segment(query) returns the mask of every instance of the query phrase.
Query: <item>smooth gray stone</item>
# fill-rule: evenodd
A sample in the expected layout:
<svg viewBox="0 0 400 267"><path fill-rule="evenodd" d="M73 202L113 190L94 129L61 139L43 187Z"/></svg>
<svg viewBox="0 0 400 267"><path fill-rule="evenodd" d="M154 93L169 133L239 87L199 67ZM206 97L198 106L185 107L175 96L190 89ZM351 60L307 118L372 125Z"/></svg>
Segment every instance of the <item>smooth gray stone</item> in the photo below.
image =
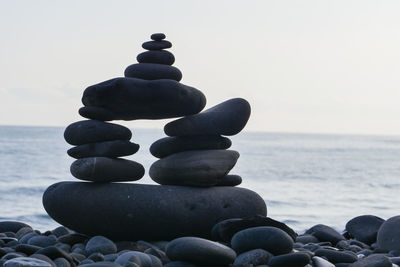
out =
<svg viewBox="0 0 400 267"><path fill-rule="evenodd" d="M62 257L54 259L54 263L55 263L57 267L69 267L71 266L69 262L64 258L60 258Z"/></svg>
<svg viewBox="0 0 400 267"><path fill-rule="evenodd" d="M107 157L114 158L132 155L136 153L139 149L139 145L131 142L127 140L113 140L115 141L110 141L95 143L86 144L78 146L71 148L67 151L68 155L76 159L90 157Z"/></svg>
<svg viewBox="0 0 400 267"><path fill-rule="evenodd" d="M223 177L219 180L219 182L214 186L236 186L241 184L242 182L242 178L238 175L227 175Z"/></svg>
<svg viewBox="0 0 400 267"><path fill-rule="evenodd" d="M151 39L155 41L160 41L166 38L166 35L163 33L155 33L151 35Z"/></svg>
<svg viewBox="0 0 400 267"><path fill-rule="evenodd" d="M150 151L152 155L158 158L163 158L172 154L180 152L195 150L225 149L228 149L232 144L230 139L223 137L219 135L199 135L197 136L187 136L167 137L160 139L153 143L150 147Z"/></svg>
<svg viewBox="0 0 400 267"><path fill-rule="evenodd" d="M376 216L370 215L361 215L363 216L358 216L354 218L347 222L346 227L347 232L356 239L367 244L371 244L376 242L377 233L380 227L385 220Z"/></svg>
<svg viewBox="0 0 400 267"><path fill-rule="evenodd" d="M306 234L310 234L316 237L319 241L323 242L328 241L326 242L330 242L334 245L335 245L340 241L345 239L342 235L332 228L328 226L321 224L317 224L306 231Z"/></svg>
<svg viewBox="0 0 400 267"><path fill-rule="evenodd" d="M352 263L358 260L356 254L348 251L339 251L330 249L320 248L322 249L318 249L314 252L316 257L317 256L324 257L328 259L330 263Z"/></svg>
<svg viewBox="0 0 400 267"><path fill-rule="evenodd" d="M373 254L354 263L349 266L350 267L392 267L392 263L390 259L384 255L380 254Z"/></svg>
<svg viewBox="0 0 400 267"><path fill-rule="evenodd" d="M57 241L57 238L53 235L49 236L45 236L39 235L40 236L35 236L29 239L29 240L27 243L27 244L41 247L43 248L49 246L55 245Z"/></svg>
<svg viewBox="0 0 400 267"><path fill-rule="evenodd" d="M27 257L19 257L17 258L11 259L5 262L3 266L6 267L51 267L53 266L49 263L45 261L33 258Z"/></svg>
<svg viewBox="0 0 400 267"><path fill-rule="evenodd" d="M269 267L283 267L281 266L290 267L303 267L307 265L310 261L311 260L310 256L306 253L299 252L297 253L291 253L272 257L269 261L268 263Z"/></svg>
<svg viewBox="0 0 400 267"><path fill-rule="evenodd" d="M85 247L85 250L88 254L89 255L96 252L100 253L104 255L115 253L117 252L117 248L115 244L110 240L107 238L103 236L95 236L91 238L90 238L88 242Z"/></svg>
<svg viewBox="0 0 400 267"><path fill-rule="evenodd" d="M131 131L127 128L121 125L111 123L107 123L102 121L96 120L85 120L83 121L79 121L71 124L65 129L64 133L64 137L67 142L72 145L82 145L84 144L100 142L116 140L129 140L132 136Z"/></svg>
<svg viewBox="0 0 400 267"><path fill-rule="evenodd" d="M206 239L195 237L182 237L173 240L169 242L166 248L166 253L169 259L173 261L184 261L196 263L205 265L210 264L220 266L224 266L233 263L236 257L235 251L228 247L219 243L211 241Z"/></svg>
<svg viewBox="0 0 400 267"><path fill-rule="evenodd" d="M143 48L147 50L160 50L170 48L172 47L172 43L168 41L164 40L160 40L162 41L152 41L144 42L142 45Z"/></svg>
<svg viewBox="0 0 400 267"><path fill-rule="evenodd" d="M395 216L390 218L383 223L378 231L377 238L377 243L379 248L389 250L387 251L394 250L400 250L400 214L399 216Z"/></svg>
<svg viewBox="0 0 400 267"><path fill-rule="evenodd" d="M315 236L308 234L303 234L305 235L301 235L296 238L296 242L299 242L303 244L314 243L318 243L319 241Z"/></svg>
<svg viewBox="0 0 400 267"><path fill-rule="evenodd" d="M116 159L104 157L93 157L91 158L82 158L77 160L73 162L70 168L71 174L75 177L82 180L97 182L105 182L128 181L134 181L138 180L142 178L145 172L144 168L141 164L134 161L123 159Z"/></svg>
<svg viewBox="0 0 400 267"><path fill-rule="evenodd" d="M293 245L293 240L287 233L282 230L278 228L266 226L261 226L259 227L249 228L236 233L233 237L231 241L231 246L238 254L248 251L259 248L263 249L275 255L287 254L292 251Z"/></svg>
<svg viewBox="0 0 400 267"><path fill-rule="evenodd" d="M137 61L140 63L154 63L158 64L171 65L175 62L175 58L173 54L171 52L164 50L156 50L152 51L148 51L141 53L137 56Z"/></svg>
<svg viewBox="0 0 400 267"><path fill-rule="evenodd" d="M70 233L70 231L66 228L64 226L60 226L51 231L53 235L54 235L58 238L59 237Z"/></svg>
<svg viewBox="0 0 400 267"><path fill-rule="evenodd" d="M161 119L185 116L198 113L203 109L206 103L206 99L203 93L196 89L182 84L173 80L154 80L150 81L132 78L116 78L88 87L84 92L82 102L85 106L78 111L83 117L102 120L124 120L147 119Z"/></svg>
<svg viewBox="0 0 400 267"><path fill-rule="evenodd" d="M124 76L128 78L137 78L139 79L150 80L167 79L174 80L179 82L182 78L182 74L180 70L176 67L163 64L151 63L140 63L136 64L133 64L127 67L124 72Z"/></svg>
<svg viewBox="0 0 400 267"><path fill-rule="evenodd" d="M57 267L55 263L48 257L46 255L38 254L34 254L28 257L33 258L40 260L45 261L51 265L53 267Z"/></svg>
<svg viewBox="0 0 400 267"><path fill-rule="evenodd" d="M78 265L81 267L122 267L121 265L111 262L96 262L94 263L86 264Z"/></svg>
<svg viewBox="0 0 400 267"><path fill-rule="evenodd" d="M29 225L21 222L15 221L3 221L1 222L0 223L0 233L8 232L12 232L17 233L20 229L24 227L27 227L32 228Z"/></svg>
<svg viewBox="0 0 400 267"><path fill-rule="evenodd" d="M182 152L170 155L155 162L150 166L149 174L153 181L163 185L205 186L206 187L212 186L218 183L220 179L226 175L235 165L239 156L238 152L231 150L200 150L198 151L190 151Z"/></svg>
<svg viewBox="0 0 400 267"><path fill-rule="evenodd" d="M253 216L257 214L266 216L266 206L264 200L256 193L247 189L235 187L212 187L207 189L194 187L147 185L143 184L113 183L61 182L52 185L44 192L43 199L44 208L51 217L61 224L80 233L91 235L102 235L114 240L169 240L183 236L196 236L209 238L212 227L216 222L231 218L240 218Z"/></svg>
<svg viewBox="0 0 400 267"><path fill-rule="evenodd" d="M244 128L250 116L251 110L250 104L245 99L239 98L234 98L221 103L200 113L182 118L168 123L164 128L164 132L169 136L200 135L236 135Z"/></svg>
<svg viewBox="0 0 400 267"><path fill-rule="evenodd" d="M335 267L335 265L324 259L320 257L316 256L315 255L312 259L313 263L315 267Z"/></svg>
<svg viewBox="0 0 400 267"><path fill-rule="evenodd" d="M170 262L164 265L164 267L197 267L197 265L192 263L180 261L174 261Z"/></svg>
<svg viewBox="0 0 400 267"><path fill-rule="evenodd" d="M268 264L269 260L273 257L273 255L267 251L262 249L255 249L243 253L239 255L238 255L233 264L233 267L252 266L257 266L265 264Z"/></svg>
<svg viewBox="0 0 400 267"><path fill-rule="evenodd" d="M29 233L33 232L34 230L29 226L28 226L20 228L15 234L15 237L19 240L24 236Z"/></svg>
<svg viewBox="0 0 400 267"><path fill-rule="evenodd" d="M161 260L156 257L152 255L150 255L137 251L127 251L129 252L122 253L114 262L124 266L129 262L135 263L142 267L162 267L162 264Z"/></svg>

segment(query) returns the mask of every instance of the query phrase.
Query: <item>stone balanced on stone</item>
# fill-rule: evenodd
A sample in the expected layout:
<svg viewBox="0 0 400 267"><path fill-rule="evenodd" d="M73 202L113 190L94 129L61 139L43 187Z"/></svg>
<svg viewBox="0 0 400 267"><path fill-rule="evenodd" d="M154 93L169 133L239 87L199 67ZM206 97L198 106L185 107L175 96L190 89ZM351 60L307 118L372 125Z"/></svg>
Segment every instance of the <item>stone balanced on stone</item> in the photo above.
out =
<svg viewBox="0 0 400 267"><path fill-rule="evenodd" d="M143 48L149 50L136 56L139 63L128 66L125 71L125 77L116 78L88 87L84 92L82 99L84 106L78 112L88 120L74 123L66 128L65 137L68 143L77 146L68 151L69 155L78 159L71 165L71 172L76 178L92 182L61 182L51 185L43 194L43 204L48 214L59 223L75 231L89 235L103 235L115 240L169 240L183 236L195 236L209 238L213 226L220 221L231 218L240 218L257 215L266 215L266 206L264 200L256 193L247 189L229 186L209 187L215 185L237 185L239 180L226 175L236 162L239 153L227 150L231 144L230 140L220 135L235 135L245 126L250 113L250 107L244 99L232 99L199 114L206 104L206 99L203 93L194 88L180 83L182 75L178 69L171 66L175 60L173 54L165 50L173 45L165 39L165 35L160 33L151 35L152 41L143 43ZM125 127L107 122L113 120L160 119L181 117L185 117L165 125L165 133L171 136L157 152L164 162L168 157L168 166L178 166L182 157L178 155L187 152L190 157L186 162L199 160L197 172L178 172L176 178L170 172L167 179L153 173L169 173L164 169L156 169L160 163L155 163L150 170L153 179L176 185L152 185L117 182L138 180L144 175L144 168L139 163L119 158L133 154L139 149L138 145L130 142L131 132ZM186 150L201 150L194 153Z"/></svg>

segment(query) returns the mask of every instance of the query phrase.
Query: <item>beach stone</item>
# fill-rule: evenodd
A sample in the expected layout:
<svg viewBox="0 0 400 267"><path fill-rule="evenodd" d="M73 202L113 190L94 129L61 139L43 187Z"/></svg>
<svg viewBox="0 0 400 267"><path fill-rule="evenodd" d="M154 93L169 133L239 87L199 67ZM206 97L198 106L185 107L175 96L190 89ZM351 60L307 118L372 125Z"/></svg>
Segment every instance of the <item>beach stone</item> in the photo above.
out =
<svg viewBox="0 0 400 267"><path fill-rule="evenodd" d="M390 218L383 223L378 231L377 238L377 244L379 248L384 249L389 251L392 250L400 250L400 214L399 216L395 216Z"/></svg>
<svg viewBox="0 0 400 267"><path fill-rule="evenodd" d="M72 246L73 245L78 243L82 243L86 241L89 237L85 235L77 233L72 233L70 234L64 235L58 238L58 242L64 243Z"/></svg>
<svg viewBox="0 0 400 267"><path fill-rule="evenodd" d="M317 224L306 231L306 234L310 234L314 236L320 241L324 242L325 241L330 242L334 245L335 245L340 241L345 239L342 235L332 228L328 226L321 224Z"/></svg>
<svg viewBox="0 0 400 267"><path fill-rule="evenodd" d="M18 230L15 235L15 237L19 240L24 236L29 233L30 233L34 231L30 226L26 227L23 227Z"/></svg>
<svg viewBox="0 0 400 267"><path fill-rule="evenodd" d="M27 244L30 238L35 237L33 236L38 236L38 233L35 232L31 232L27 234L21 237L22 238L18 241L22 244Z"/></svg>
<svg viewBox="0 0 400 267"><path fill-rule="evenodd" d="M180 70L176 67L162 64L150 63L139 63L137 64L133 64L127 67L124 72L124 76L128 78L134 78L148 80L167 79L174 80L179 82L182 78L182 74Z"/></svg>
<svg viewBox="0 0 400 267"><path fill-rule="evenodd" d="M103 236L95 236L91 238L90 238L88 242L85 247L85 251L90 255L90 254L98 252L98 253L102 253L103 255L115 253L117 252L117 248L115 244L110 240L107 238Z"/></svg>
<svg viewBox="0 0 400 267"><path fill-rule="evenodd" d="M84 117L93 119L108 120L124 120L147 119L161 119L185 116L198 113L203 109L206 103L206 99L203 93L196 89L182 84L173 80L153 80L149 81L140 79L130 78L115 78L89 87L84 91L82 102L85 106L78 111Z"/></svg>
<svg viewBox="0 0 400 267"><path fill-rule="evenodd" d="M115 263L125 266L126 263L130 262L138 264L139 266L148 267L152 267L152 262L150 256L141 252L137 251L129 251L122 253L115 261ZM160 266L162 266L161 263L160 261Z"/></svg>
<svg viewBox="0 0 400 267"><path fill-rule="evenodd" d="M69 262L64 258L57 258L52 261L56 264L57 267L69 267L71 266Z"/></svg>
<svg viewBox="0 0 400 267"><path fill-rule="evenodd" d="M316 256L315 255L312 259L314 266L315 267L335 267L335 265L324 259L320 257Z"/></svg>
<svg viewBox="0 0 400 267"><path fill-rule="evenodd" d="M198 151L189 151L176 153L161 159L153 163L150 168L149 174L153 181L163 185L205 186L204 187L212 186L218 183L220 179L226 175L235 165L239 156L238 152L231 150L200 150Z"/></svg>
<svg viewBox="0 0 400 267"><path fill-rule="evenodd" d="M295 242L299 242L303 244L314 243L318 243L319 241L315 236L308 234L303 234L305 235L301 235L297 237L296 238Z"/></svg>
<svg viewBox="0 0 400 267"><path fill-rule="evenodd" d="M139 54L136 59L140 63L153 63L158 64L171 65L175 62L175 58L173 54L171 52L163 50L154 50L152 51L147 51Z"/></svg>
<svg viewBox="0 0 400 267"><path fill-rule="evenodd" d="M350 220L346 225L346 229L348 233L356 239L367 244L371 244L376 242L377 233L380 227L385 220L376 216L370 215L361 215L363 216L358 216Z"/></svg>
<svg viewBox="0 0 400 267"><path fill-rule="evenodd" d="M155 33L151 35L151 39L155 41L160 41L166 38L166 35L163 33Z"/></svg>
<svg viewBox="0 0 400 267"><path fill-rule="evenodd" d="M148 41L143 43L142 46L144 49L149 50L160 50L170 48L172 47L172 43L168 41L164 40L160 40L162 41Z"/></svg>
<svg viewBox="0 0 400 267"><path fill-rule="evenodd" d="M123 126L111 123L107 123L102 121L96 120L83 120L71 124L66 128L64 133L64 137L67 142L72 145L81 145L89 143L93 143L106 141L117 140L128 140L132 137L132 133L129 129Z"/></svg>
<svg viewBox="0 0 400 267"><path fill-rule="evenodd" d="M198 267L197 265L192 263L181 261L172 261L164 265L164 267Z"/></svg>
<svg viewBox="0 0 400 267"><path fill-rule="evenodd" d="M113 140L115 141L110 141L95 143L91 143L78 146L72 148L67 151L68 155L76 159L90 157L107 157L114 158L127 156L135 154L139 149L139 145L125 140Z"/></svg>
<svg viewBox="0 0 400 267"><path fill-rule="evenodd" d="M28 257L33 258L47 262L53 267L57 267L55 263L48 257L46 255L38 254L34 254Z"/></svg>
<svg viewBox="0 0 400 267"><path fill-rule="evenodd" d="M32 267L51 267L53 266L49 263L45 261L33 258L27 257L20 257L12 259L11 259L5 262L3 266L6 267Z"/></svg>
<svg viewBox="0 0 400 267"><path fill-rule="evenodd" d="M70 231L66 228L64 226L60 226L51 231L53 235L56 235L54 236L59 237L70 233Z"/></svg>
<svg viewBox="0 0 400 267"><path fill-rule="evenodd" d="M266 215L266 208L264 200L256 193L247 189L235 187L212 187L207 189L195 187L144 185L146 184L111 183L62 182L51 185L43 194L43 204L46 211L54 220L72 230L89 235L103 235L113 240L169 240L183 236L194 236L209 238L211 230L216 222L231 218L249 217L257 214Z"/></svg>
<svg viewBox="0 0 400 267"><path fill-rule="evenodd" d="M219 243L208 240L202 238L194 237L182 237L173 240L167 245L166 250L166 254L168 258L174 261L186 261L201 264L207 264L221 266L227 265L234 262L236 255L235 251L228 247Z"/></svg>
<svg viewBox="0 0 400 267"><path fill-rule="evenodd" d="M29 240L27 243L30 245L38 246L43 248L44 247L52 246L52 245L56 244L57 240L57 239L54 235L48 236L44 236L38 235L40 236L35 236L29 239Z"/></svg>
<svg viewBox="0 0 400 267"><path fill-rule="evenodd" d="M311 260L310 256L306 253L302 253L300 252L298 253L294 253L276 256L272 257L269 261L268 263L269 267L283 267L281 266L290 267L303 267L307 265L310 261Z"/></svg>
<svg viewBox="0 0 400 267"><path fill-rule="evenodd" d="M266 226L261 226L259 227L249 228L236 233L233 237L231 241L231 245L234 250L239 254L247 251L259 248L263 249L275 255L279 255L288 253L292 250L293 246L293 240L287 233L282 230L278 228Z"/></svg>
<svg viewBox="0 0 400 267"><path fill-rule="evenodd" d="M243 253L239 255L238 255L233 264L233 267L252 266L258 266L263 264L267 264L269 261L273 256L271 253L262 249L255 249Z"/></svg>
<svg viewBox="0 0 400 267"><path fill-rule="evenodd" d="M15 249L16 252L21 252L27 255L31 255L35 253L43 247L41 247L33 245L24 244L20 244L16 246Z"/></svg>
<svg viewBox="0 0 400 267"><path fill-rule="evenodd" d="M199 150L227 149L232 145L231 140L225 137L218 135L200 135L198 136L185 136L171 137L167 137L160 139L153 143L150 147L150 151L152 155L158 158L163 158L172 154L186 151Z"/></svg>
<svg viewBox="0 0 400 267"><path fill-rule="evenodd" d="M271 218L259 215L254 216L245 218L234 218L225 220L220 222L215 225L212 229L211 235L214 240L220 240L224 242L230 243L231 239L236 233L245 229L261 226L266 226L275 227L280 229L284 231L294 240L296 240L297 234L296 232L285 224L281 222L275 220Z"/></svg>
<svg viewBox="0 0 400 267"><path fill-rule="evenodd" d="M81 267L122 267L121 265L111 262L97 262L95 263L86 264L78 265Z"/></svg>
<svg viewBox="0 0 400 267"><path fill-rule="evenodd" d="M242 182L242 178L238 175L227 175L219 179L218 183L214 186L236 186L241 184Z"/></svg>
<svg viewBox="0 0 400 267"><path fill-rule="evenodd" d="M384 255L378 254L374 254L360 260L348 266L351 267L392 267L392 263L390 259Z"/></svg>
<svg viewBox="0 0 400 267"><path fill-rule="evenodd" d="M98 252L97 252L90 254L88 257L88 259L93 260L95 262L104 261L104 255Z"/></svg>
<svg viewBox="0 0 400 267"><path fill-rule="evenodd" d="M29 225L21 222L15 221L1 221L0 224L0 233L9 232L17 233L20 229L24 227L27 227L32 228Z"/></svg>
<svg viewBox="0 0 400 267"><path fill-rule="evenodd" d="M71 265L72 263L73 265L73 260L71 256L67 253L60 249L54 246L50 246L48 247L42 248L35 253L36 254L41 254L46 256L53 260L57 258L62 257L69 261Z"/></svg>
<svg viewBox="0 0 400 267"><path fill-rule="evenodd" d="M164 128L164 132L169 136L200 135L235 135L241 131L245 126L249 118L251 110L250 104L245 99L239 98L233 98L221 103L198 114L189 116L167 123Z"/></svg>
<svg viewBox="0 0 400 267"><path fill-rule="evenodd" d="M105 157L94 157L90 158L82 158L77 160L73 162L70 168L71 174L78 179L96 182L105 182L128 181L134 181L138 180L143 177L145 172L144 168L141 164L134 161L123 159L116 159Z"/></svg>
<svg viewBox="0 0 400 267"><path fill-rule="evenodd" d="M315 251L315 256L325 257L329 262L334 263L352 263L358 260L358 259L355 253L350 252L346 251L338 251L330 249L326 249L322 248Z"/></svg>

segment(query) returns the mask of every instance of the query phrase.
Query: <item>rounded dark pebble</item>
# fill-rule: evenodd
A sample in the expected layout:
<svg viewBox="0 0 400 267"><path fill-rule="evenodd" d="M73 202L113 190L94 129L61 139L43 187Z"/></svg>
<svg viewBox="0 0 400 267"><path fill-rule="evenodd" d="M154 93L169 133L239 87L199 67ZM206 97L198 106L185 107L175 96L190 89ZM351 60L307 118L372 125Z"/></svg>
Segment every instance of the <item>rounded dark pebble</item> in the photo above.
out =
<svg viewBox="0 0 400 267"><path fill-rule="evenodd" d="M32 258L38 259L44 261L48 263L53 267L57 267L55 263L48 257L44 255L40 254L34 254L29 257Z"/></svg>
<svg viewBox="0 0 400 267"><path fill-rule="evenodd" d="M86 251L89 255L95 252L98 252L103 254L104 255L108 254L115 253L117 252L117 248L115 244L109 239L103 236L95 236L90 239L86 245L85 249Z"/></svg>
<svg viewBox="0 0 400 267"><path fill-rule="evenodd" d="M392 250L400 250L400 216L395 216L388 219L388 220L383 223L379 229L377 236L377 243L379 248L385 249L389 251Z"/></svg>
<svg viewBox="0 0 400 267"><path fill-rule="evenodd" d="M219 179L219 182L214 186L236 186L241 184L242 182L242 178L238 175L227 175L223 177Z"/></svg>
<svg viewBox="0 0 400 267"><path fill-rule="evenodd" d="M310 234L314 236L320 241L325 241L330 242L334 245L335 245L340 241L345 239L342 235L332 228L328 226L321 224L319 224L312 227L308 230L307 229L306 234Z"/></svg>
<svg viewBox="0 0 400 267"><path fill-rule="evenodd" d="M0 224L0 233L11 232L15 233L19 231L20 229L24 227L28 227L31 228L29 225L21 222L15 221L1 221Z"/></svg>
<svg viewBox="0 0 400 267"><path fill-rule="evenodd" d="M374 254L360 260L350 265L350 267L392 267L392 261L387 257L383 255L378 254Z"/></svg>
<svg viewBox="0 0 400 267"><path fill-rule="evenodd" d="M140 63L153 63L158 64L171 65L175 62L175 58L173 54L168 51L162 50L156 50L152 51L148 51L141 53L137 56L137 61Z"/></svg>
<svg viewBox="0 0 400 267"><path fill-rule="evenodd" d="M160 41L166 38L166 35L163 33L156 33L152 34L150 38L155 41Z"/></svg>
<svg viewBox="0 0 400 267"><path fill-rule="evenodd" d="M231 243L233 249L238 253L240 253L259 248L263 249L275 255L285 254L290 252L293 247L293 240L287 233L282 230L278 228L266 226L262 226L260 227L249 228L236 233L233 237Z"/></svg>
<svg viewBox="0 0 400 267"><path fill-rule="evenodd" d="M182 72L178 68L171 66L162 64L148 63L141 63L137 64L133 64L127 67L124 72L124 76L128 78L134 78L148 80L154 80L165 79L174 80L178 82L182 79Z"/></svg>
<svg viewBox="0 0 400 267"><path fill-rule="evenodd" d="M85 144L70 148L67 152L69 156L77 159L81 158L92 157L107 157L114 158L132 155L136 153L139 149L139 145L131 142L127 140L114 140L110 141L95 143ZM68 233L63 234L69 234Z"/></svg>
<svg viewBox="0 0 400 267"><path fill-rule="evenodd" d="M64 258L56 258L58 259L54 259L53 261L56 265L58 267L69 267L71 266L69 262Z"/></svg>
<svg viewBox="0 0 400 267"><path fill-rule="evenodd" d="M51 246L56 244L57 240L58 239L54 236L34 236L28 240L28 244L31 245L42 247L44 248L45 247Z"/></svg>
<svg viewBox="0 0 400 267"><path fill-rule="evenodd" d="M147 50L160 50L170 48L172 47L172 43L168 41L164 40L160 40L162 41L152 41L144 42L142 45L143 48Z"/></svg>
<svg viewBox="0 0 400 267"><path fill-rule="evenodd" d="M16 246L15 249L16 252L21 252L27 255L31 255L35 253L39 250L43 248L41 247L32 245L24 244L20 244Z"/></svg>
<svg viewBox="0 0 400 267"><path fill-rule="evenodd" d="M308 234L303 234L305 235L301 235L296 238L296 242L299 242L304 244L313 243L318 243L319 241L315 236Z"/></svg>
<svg viewBox="0 0 400 267"><path fill-rule="evenodd" d="M19 240L24 236L29 233L33 232L33 229L32 228L28 226L29 227L24 227L18 230L18 232L16 232L15 237Z"/></svg>
<svg viewBox="0 0 400 267"><path fill-rule="evenodd" d="M163 267L198 267L197 265L192 263L181 261L174 261L170 262L164 265Z"/></svg>
<svg viewBox="0 0 400 267"><path fill-rule="evenodd" d="M255 249L243 253L239 255L238 255L233 264L234 267L251 266L258 266L263 264L267 264L269 261L273 256L271 253L262 249Z"/></svg>
<svg viewBox="0 0 400 267"><path fill-rule="evenodd" d="M330 261L332 263L352 263L358 260L358 258L356 254L351 252L343 251L338 251L330 249L319 249L315 251L315 255L317 256L324 257Z"/></svg>
<svg viewBox="0 0 400 267"><path fill-rule="evenodd" d="M356 239L367 244L371 244L377 241L376 240L377 234L380 227L385 220L376 216L370 215L361 215L363 216L358 216L354 218L347 222L346 227L347 232Z"/></svg>
<svg viewBox="0 0 400 267"><path fill-rule="evenodd" d="M22 244L27 244L29 240L33 237L37 236L39 235L35 232L31 232L26 234L18 241Z"/></svg>
<svg viewBox="0 0 400 267"><path fill-rule="evenodd" d="M269 267L283 267L281 266L290 267L303 267L307 265L310 261L311 259L309 255L305 253L292 253L290 254L286 254L272 257L269 261L268 263Z"/></svg>
<svg viewBox="0 0 400 267"><path fill-rule="evenodd" d="M104 261L104 255L98 252L97 252L90 254L88 257L88 259L93 260L95 262Z"/></svg>
<svg viewBox="0 0 400 267"><path fill-rule="evenodd" d="M64 235L58 238L58 242L64 243L69 245L73 245L77 243L82 243L86 241L89 237L85 235L77 233L74 233L70 234Z"/></svg>

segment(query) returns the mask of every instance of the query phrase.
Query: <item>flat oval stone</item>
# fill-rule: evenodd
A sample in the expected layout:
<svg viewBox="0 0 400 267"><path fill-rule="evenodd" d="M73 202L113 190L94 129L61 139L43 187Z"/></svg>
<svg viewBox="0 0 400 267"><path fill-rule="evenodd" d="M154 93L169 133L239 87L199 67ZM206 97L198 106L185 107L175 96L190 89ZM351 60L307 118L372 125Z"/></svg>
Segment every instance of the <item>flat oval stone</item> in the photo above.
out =
<svg viewBox="0 0 400 267"><path fill-rule="evenodd" d="M164 267L198 267L197 265L192 263L180 261L171 261L164 265Z"/></svg>
<svg viewBox="0 0 400 267"><path fill-rule="evenodd" d="M380 227L385 220L376 216L370 215L361 215L363 216L358 216L350 220L346 225L346 230L356 239L367 244L371 244L376 242L377 233Z"/></svg>
<svg viewBox="0 0 400 267"><path fill-rule="evenodd" d="M77 160L73 162L70 168L71 174L75 177L82 180L97 182L105 182L128 181L134 181L138 180L143 177L145 172L144 168L141 164L134 161L122 159L116 159L104 157L92 157L90 158L82 158Z"/></svg>
<svg viewBox="0 0 400 267"><path fill-rule="evenodd" d="M237 257L234 262L233 267L252 266L257 266L265 264L266 265L273 256L271 253L262 249L255 249L243 253L237 256Z"/></svg>
<svg viewBox="0 0 400 267"><path fill-rule="evenodd" d="M160 41L166 38L166 35L163 33L155 33L151 35L151 39L155 41Z"/></svg>
<svg viewBox="0 0 400 267"><path fill-rule="evenodd" d="M303 267L307 265L309 263L311 259L310 257L307 253L303 253L299 252L300 253L294 253L276 256L272 257L269 262L268 265L270 267L280 267L284 266L287 267Z"/></svg>
<svg viewBox="0 0 400 267"><path fill-rule="evenodd" d="M358 261L353 263L354 264L348 265L351 267L392 267L393 265L391 261L387 256L380 254L373 254Z"/></svg>
<svg viewBox="0 0 400 267"><path fill-rule="evenodd" d="M222 177L215 186L236 186L241 184L242 182L242 178L238 175L227 175L223 177Z"/></svg>
<svg viewBox="0 0 400 267"><path fill-rule="evenodd" d="M91 238L90 238L85 247L85 251L90 255L90 254L98 252L104 255L109 254L115 253L117 252L117 248L115 244L110 240L107 238L103 236L95 236Z"/></svg>
<svg viewBox="0 0 400 267"><path fill-rule="evenodd" d="M6 261L3 266L6 267L51 267L53 266L49 263L45 261L33 258L27 257L19 257L17 258L11 259Z"/></svg>
<svg viewBox="0 0 400 267"><path fill-rule="evenodd" d="M158 64L171 65L175 62L175 58L174 56L171 52L164 50L155 50L153 51L146 51L139 54L136 58L139 63L153 63Z"/></svg>
<svg viewBox="0 0 400 267"><path fill-rule="evenodd" d="M263 249L275 255L287 254L292 250L293 246L293 240L287 233L282 230L278 228L266 226L261 226L259 227L249 228L236 233L233 237L231 241L231 245L234 250L239 254L244 252L259 248Z"/></svg>
<svg viewBox="0 0 400 267"><path fill-rule="evenodd" d="M153 143L150 147L150 151L152 155L159 158L163 158L170 155L175 153L193 150L200 150L223 149L228 149L232 144L230 139L223 137L219 135L200 135L196 136L187 136L167 137L160 139Z"/></svg>
<svg viewBox="0 0 400 267"><path fill-rule="evenodd" d="M176 261L186 261L201 264L211 264L219 266L224 266L234 262L236 255L235 251L228 247L219 243L208 240L202 238L194 237L182 237L173 240L167 245L166 249L166 253L169 259Z"/></svg>
<svg viewBox="0 0 400 267"><path fill-rule="evenodd" d="M243 188L233 187L213 187L205 189L196 187L166 186L138 184L70 182L55 183L47 189L43 196L43 205L47 212L54 220L72 230L92 236L97 235L102 235L114 240L169 240L183 236L196 236L206 238L210 237L211 228L219 221L231 218L239 218L253 216L257 214L266 215L266 206L264 201L257 193Z"/></svg>
<svg viewBox="0 0 400 267"><path fill-rule="evenodd" d="M17 233L21 228L27 227L31 228L32 227L22 222L14 221L1 221L0 224L0 233L9 232Z"/></svg>
<svg viewBox="0 0 400 267"><path fill-rule="evenodd" d="M67 151L68 155L76 159L90 157L106 157L115 158L119 157L128 156L136 153L139 149L139 145L128 141L129 140L115 140L113 141L108 141L104 142L92 143L81 145L71 148Z"/></svg>
<svg viewBox="0 0 400 267"><path fill-rule="evenodd" d="M326 225L321 224L317 224L306 231L306 234L310 234L316 237L319 241L324 242L330 242L334 245L335 245L340 241L345 239L343 236L334 229Z"/></svg>
<svg viewBox="0 0 400 267"><path fill-rule="evenodd" d="M185 116L198 113L203 109L206 103L206 99L203 93L196 89L182 84L173 80L156 80L150 81L132 78L116 78L88 87L84 92L82 102L86 107L81 108L79 112L82 116L94 119L119 120L152 119L161 119Z"/></svg>
<svg viewBox="0 0 400 267"><path fill-rule="evenodd" d="M189 116L170 122L164 126L164 132L170 136L199 135L234 135L240 132L245 126L249 118L251 110L249 103L245 100L241 98L234 98L221 103L198 114Z"/></svg>
<svg viewBox="0 0 400 267"><path fill-rule="evenodd" d="M231 150L200 150L198 151L189 151L173 154L157 161L152 164L149 171L150 177L156 182L163 185L175 185L198 186L212 186L218 183L219 179L225 176L235 165L239 156L238 152Z"/></svg>
<svg viewBox="0 0 400 267"><path fill-rule="evenodd" d="M124 76L130 78L137 78L139 79L150 80L167 79L174 80L179 82L182 78L182 73L178 68L171 66L162 64L146 63L141 63L137 64L133 64L129 66L125 69Z"/></svg>
<svg viewBox="0 0 400 267"><path fill-rule="evenodd" d="M390 218L383 223L380 228L377 235L377 243L379 248L384 249L389 251L392 250L400 250L400 214L399 216L395 216Z"/></svg>
<svg viewBox="0 0 400 267"><path fill-rule="evenodd" d="M316 256L315 255L312 259L313 263L315 267L334 267L336 266L323 258Z"/></svg>
<svg viewBox="0 0 400 267"><path fill-rule="evenodd" d="M333 263L352 263L357 261L358 259L355 253L354 253L347 251L338 251L330 249L326 249L322 248L315 251L315 256L324 257L330 262Z"/></svg>
<svg viewBox="0 0 400 267"><path fill-rule="evenodd" d="M152 41L144 42L142 45L143 48L147 50L160 50L170 48L172 47L172 43L168 41L164 40L160 40L162 41Z"/></svg>
<svg viewBox="0 0 400 267"><path fill-rule="evenodd" d="M67 142L72 145L81 145L91 143L107 141L116 140L129 140L132 136L131 131L127 128L121 125L111 123L107 123L102 121L96 120L85 120L83 121L79 121L71 124L65 129L64 133L64 137Z"/></svg>

